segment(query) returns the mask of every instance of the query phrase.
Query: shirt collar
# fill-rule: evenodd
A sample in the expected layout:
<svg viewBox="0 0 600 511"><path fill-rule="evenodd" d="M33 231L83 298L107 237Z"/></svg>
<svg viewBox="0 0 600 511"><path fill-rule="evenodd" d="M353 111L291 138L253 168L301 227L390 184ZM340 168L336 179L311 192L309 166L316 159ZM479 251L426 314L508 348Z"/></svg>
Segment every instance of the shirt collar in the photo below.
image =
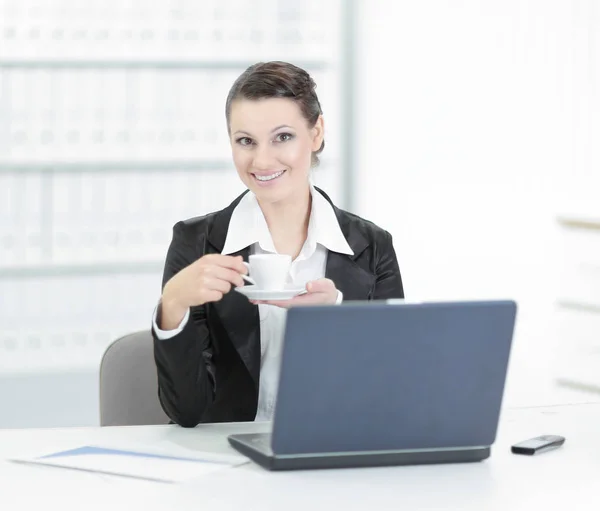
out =
<svg viewBox="0 0 600 511"><path fill-rule="evenodd" d="M271 252L276 252L266 221L255 195L250 191L243 196L238 204L234 209L231 216L224 245L222 251L224 255L236 253L258 242L262 249Z"/></svg>
<svg viewBox="0 0 600 511"><path fill-rule="evenodd" d="M276 252L266 221L255 195L251 192L247 192L242 198L232 213L222 254L226 255L238 252L256 243L264 250L270 252ZM312 198L311 216L309 222L306 245L312 253L318 244L322 245L331 251L349 255L354 255L340 227L335 212L331 204L311 184L310 190Z"/></svg>
<svg viewBox="0 0 600 511"><path fill-rule="evenodd" d="M307 239L308 243L319 243L331 251L349 255L353 255L354 253L348 243L340 227L337 217L333 208L329 201L311 185L312 204L311 215L309 222Z"/></svg>

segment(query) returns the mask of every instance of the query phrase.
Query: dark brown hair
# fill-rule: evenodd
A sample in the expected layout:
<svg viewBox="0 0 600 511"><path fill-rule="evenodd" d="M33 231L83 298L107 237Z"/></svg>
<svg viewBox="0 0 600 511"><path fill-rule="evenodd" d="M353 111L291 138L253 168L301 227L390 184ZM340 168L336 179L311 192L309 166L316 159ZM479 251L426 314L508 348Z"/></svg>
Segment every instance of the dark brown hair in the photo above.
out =
<svg viewBox="0 0 600 511"><path fill-rule="evenodd" d="M261 62L248 67L236 80L229 91L226 103L226 116L228 131L230 121L231 107L234 100L239 99L257 100L271 98L288 98L297 103L310 128L314 127L322 111L315 89L316 85L314 81L306 71L292 64L279 61ZM324 140L320 148L312 154L312 164L317 165L319 161L318 156L324 149Z"/></svg>

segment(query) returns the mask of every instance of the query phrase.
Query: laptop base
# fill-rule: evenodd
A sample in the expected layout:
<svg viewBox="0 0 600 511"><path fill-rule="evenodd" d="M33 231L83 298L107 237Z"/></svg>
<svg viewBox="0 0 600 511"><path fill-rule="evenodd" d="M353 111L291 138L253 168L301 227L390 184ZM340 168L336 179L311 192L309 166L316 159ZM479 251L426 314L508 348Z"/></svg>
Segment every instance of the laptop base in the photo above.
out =
<svg viewBox="0 0 600 511"><path fill-rule="evenodd" d="M490 457L491 447L474 448L459 450L375 452L365 453L352 453L340 455L335 454L293 455L279 456L271 452L268 442L269 434L237 434L228 436L229 444L239 452L267 470L275 471L280 470L347 468L393 466L455 463L478 462Z"/></svg>

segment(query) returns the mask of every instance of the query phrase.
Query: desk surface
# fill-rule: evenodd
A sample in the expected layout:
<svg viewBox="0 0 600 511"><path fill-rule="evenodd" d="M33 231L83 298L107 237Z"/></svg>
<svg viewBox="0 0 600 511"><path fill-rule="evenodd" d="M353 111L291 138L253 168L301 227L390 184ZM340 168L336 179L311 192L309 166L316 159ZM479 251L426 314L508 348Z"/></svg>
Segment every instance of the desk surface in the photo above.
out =
<svg viewBox="0 0 600 511"><path fill-rule="evenodd" d="M600 492L597 485L600 480L600 403L504 410L497 440L488 461L473 464L269 473L251 463L209 475L202 479L185 485L171 485L130 480L51 468L19 465L4 461L0 462L0 509L30 509L34 506L60 504L62 509L122 509L163 510L208 509L215 511L226 509L252 510L361 509L416 509L505 510L557 508L583 510L600 508ZM240 424L203 425L191 430L172 426L27 430L0 430L0 458L21 457L88 444L148 444L175 452L185 449L215 452L232 452L225 438L229 433L267 430L267 424ZM542 434L557 434L566 436L566 444L560 449L533 457L512 455L510 444Z"/></svg>

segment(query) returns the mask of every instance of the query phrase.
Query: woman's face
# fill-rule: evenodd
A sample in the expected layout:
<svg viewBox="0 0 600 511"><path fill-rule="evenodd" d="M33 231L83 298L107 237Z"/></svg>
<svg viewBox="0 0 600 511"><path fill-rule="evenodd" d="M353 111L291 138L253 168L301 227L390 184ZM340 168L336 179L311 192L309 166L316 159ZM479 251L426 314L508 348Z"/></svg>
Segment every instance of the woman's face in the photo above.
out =
<svg viewBox="0 0 600 511"><path fill-rule="evenodd" d="M312 152L319 149L323 140L323 121L321 116L314 127L310 129L299 107L294 101L284 98L270 98L258 100L237 99L232 103L230 115L230 139L234 163L241 180L257 197L259 201L274 203L293 198L305 193L309 185Z"/></svg>

